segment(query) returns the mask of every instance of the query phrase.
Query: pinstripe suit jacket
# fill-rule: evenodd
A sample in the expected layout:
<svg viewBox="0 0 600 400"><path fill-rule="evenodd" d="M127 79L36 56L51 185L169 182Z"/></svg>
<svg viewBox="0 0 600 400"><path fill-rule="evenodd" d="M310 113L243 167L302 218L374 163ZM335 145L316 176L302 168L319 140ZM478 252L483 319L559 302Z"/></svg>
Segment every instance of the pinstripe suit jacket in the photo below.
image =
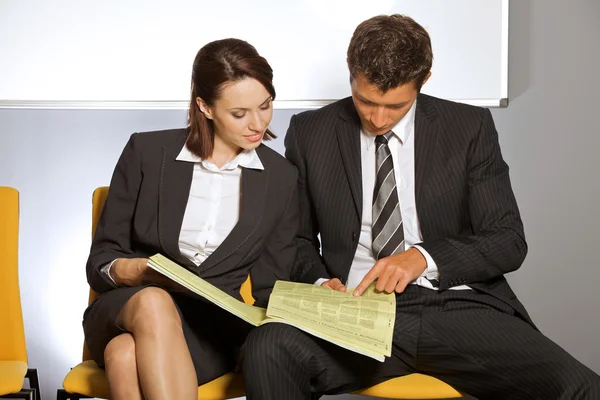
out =
<svg viewBox="0 0 600 400"><path fill-rule="evenodd" d="M502 157L494 124L489 110L419 94L415 118L415 192L418 217L423 237L421 245L434 258L440 273L440 291L465 284L476 290L490 294L512 306L519 316L533 325L525 309L509 286L503 275L519 268L527 252L522 223L509 179L509 169ZM362 195L360 145L360 121L350 96L318 110L300 113L292 118L286 137L286 157L298 167L300 214L299 247L293 279L312 283L319 278L339 277L343 282L347 279L357 246L361 227Z"/></svg>

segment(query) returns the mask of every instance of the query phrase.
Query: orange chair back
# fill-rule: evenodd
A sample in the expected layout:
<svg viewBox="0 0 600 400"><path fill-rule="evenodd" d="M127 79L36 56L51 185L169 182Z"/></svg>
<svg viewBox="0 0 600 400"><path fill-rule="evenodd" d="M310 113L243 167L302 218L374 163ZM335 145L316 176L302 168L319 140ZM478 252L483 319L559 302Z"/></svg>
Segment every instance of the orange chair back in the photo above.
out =
<svg viewBox="0 0 600 400"><path fill-rule="evenodd" d="M18 274L18 245L19 223L19 193L16 189L9 187L0 187L0 321L0 361L18 361L27 362L26 343L20 297Z"/></svg>
<svg viewBox="0 0 600 400"><path fill-rule="evenodd" d="M105 186L103 187L99 187L94 190L92 200L92 239L93 237L108 194L109 187ZM84 341L83 355L82 360L84 361L92 359L89 350ZM88 302L88 306L99 294L91 289L90 290Z"/></svg>

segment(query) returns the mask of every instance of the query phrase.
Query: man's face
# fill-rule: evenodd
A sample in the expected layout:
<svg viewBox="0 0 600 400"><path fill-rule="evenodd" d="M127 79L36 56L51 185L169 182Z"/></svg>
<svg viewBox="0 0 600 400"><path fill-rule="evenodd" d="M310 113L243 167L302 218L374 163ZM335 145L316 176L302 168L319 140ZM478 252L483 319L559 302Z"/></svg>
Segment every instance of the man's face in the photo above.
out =
<svg viewBox="0 0 600 400"><path fill-rule="evenodd" d="M380 135L384 134L394 127L407 113L416 99L418 92L413 83L405 84L389 90L385 93L381 92L376 85L370 84L361 73L352 80L351 84L352 96L354 104L364 128L373 134Z"/></svg>

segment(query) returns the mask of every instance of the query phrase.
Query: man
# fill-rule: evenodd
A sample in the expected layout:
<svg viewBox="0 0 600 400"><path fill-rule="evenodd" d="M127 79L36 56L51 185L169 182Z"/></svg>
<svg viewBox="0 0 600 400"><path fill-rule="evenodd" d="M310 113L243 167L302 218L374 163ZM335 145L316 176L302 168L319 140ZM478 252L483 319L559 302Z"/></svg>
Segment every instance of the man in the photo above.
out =
<svg viewBox="0 0 600 400"><path fill-rule="evenodd" d="M374 17L357 26L346 55L351 77L352 96L315 111L304 112L293 117L286 138L286 155L299 170L300 224L296 279L343 291L356 287L353 295L359 295L374 281L378 290L396 293L397 310L392 355L382 364L281 324L269 324L253 331L246 342L244 368L249 399L308 399L311 395L344 393L397 376L420 372L437 377L461 391L482 399L600 399L600 378L543 335L537 329L503 276L521 266L527 251L521 219L510 184L508 167L502 158L492 117L489 110L421 95L419 90L429 77L433 57L429 36L421 26L408 17L396 15Z"/></svg>

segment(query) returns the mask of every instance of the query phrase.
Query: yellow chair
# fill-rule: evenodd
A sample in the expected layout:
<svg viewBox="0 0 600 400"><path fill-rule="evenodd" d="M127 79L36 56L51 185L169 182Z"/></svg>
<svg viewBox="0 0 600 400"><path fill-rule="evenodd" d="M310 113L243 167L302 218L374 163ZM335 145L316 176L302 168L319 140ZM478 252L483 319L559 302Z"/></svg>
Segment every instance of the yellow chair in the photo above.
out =
<svg viewBox="0 0 600 400"><path fill-rule="evenodd" d="M445 383L435 378L420 374L412 374L407 376L395 378L366 389L359 390L354 394L393 399L446 399L463 397L461 393ZM59 389L57 393L57 400L78 399L94 397L107 399L109 394L107 383L104 372L91 358L84 343L83 361L69 372L63 382L63 389ZM245 396L245 390L242 375L229 373L203 385L198 388L198 400L222 400ZM108 187L100 187L94 191L92 205L92 232L94 232L108 193ZM250 279L248 278L241 287L240 294L246 303L253 304L254 300L252 296ZM98 295L90 291L89 303Z"/></svg>
<svg viewBox="0 0 600 400"><path fill-rule="evenodd" d="M109 394L107 382L104 371L92 359L84 342L83 361L68 372L63 382L63 389L57 390L57 400L94 398L108 399ZM245 390L242 377L238 374L229 373L203 385L198 388L198 400L218 400L245 396ZM92 207L92 234L94 233L108 193L108 187L99 187L93 192ZM254 299L252 297L248 279L242 286L240 292L246 302L253 303ZM98 294L90 290L89 303L94 300Z"/></svg>
<svg viewBox="0 0 600 400"><path fill-rule="evenodd" d="M415 373L404 376L394 378L368 388L359 390L353 393L362 395L388 399L454 399L466 396L439 379L427 375Z"/></svg>
<svg viewBox="0 0 600 400"><path fill-rule="evenodd" d="M20 298L18 276L18 241L19 219L19 194L16 189L8 187L0 187L0 255L2 259L0 266L0 324L3 328L0 328L0 398L6 398L41 399L37 369L28 369L25 335ZM25 378L29 379L31 389L24 389L23 386Z"/></svg>

